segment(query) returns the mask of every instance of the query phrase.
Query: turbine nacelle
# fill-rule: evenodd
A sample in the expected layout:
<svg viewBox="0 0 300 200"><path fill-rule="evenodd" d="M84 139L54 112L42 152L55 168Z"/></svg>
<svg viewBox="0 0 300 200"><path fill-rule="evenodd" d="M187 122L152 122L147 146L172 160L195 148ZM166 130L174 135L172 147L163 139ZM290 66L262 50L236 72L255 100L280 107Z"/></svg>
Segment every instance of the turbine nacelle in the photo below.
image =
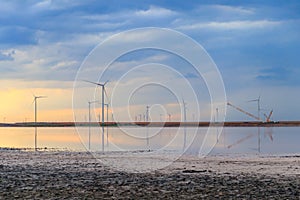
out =
<svg viewBox="0 0 300 200"><path fill-rule="evenodd" d="M47 98L47 96L34 96L34 99L43 98Z"/></svg>

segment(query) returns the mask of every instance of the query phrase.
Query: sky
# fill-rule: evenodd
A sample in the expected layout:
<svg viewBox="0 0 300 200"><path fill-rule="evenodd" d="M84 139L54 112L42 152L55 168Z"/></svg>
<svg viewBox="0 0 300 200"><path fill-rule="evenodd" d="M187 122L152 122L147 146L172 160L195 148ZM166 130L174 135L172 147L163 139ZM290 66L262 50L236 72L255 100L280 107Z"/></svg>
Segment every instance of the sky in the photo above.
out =
<svg viewBox="0 0 300 200"><path fill-rule="evenodd" d="M113 35L125 31L138 28L151 27L165 28L181 32L201 45L209 55L217 67L224 83L227 100L254 114L258 113L256 103L247 101L261 97L262 114L274 109L272 120L299 120L300 80L299 54L300 50L300 2L295 0L279 1L163 1L134 1L58 0L35 1L31 0L18 1L14 0L10 1L0 0L0 122L14 122L33 121L33 95L46 95L47 99L38 99L38 121L72 121L74 108L73 86L83 62L95 47ZM195 104L200 102L201 121L217 117L209 115L209 94L202 77L195 77L195 72L186 61L164 51L143 50L138 52L131 52L116 59L107 75L111 79L106 89L111 96L115 82L120 79L123 71L129 70L133 66L145 65L142 75L137 71L129 78L122 79L123 86L134 80L144 81L143 77L146 73L150 77L184 80L187 79L196 91L197 103L187 97L187 118L192 121L198 113L195 109ZM142 87L131 100L132 106L130 110L132 119L144 114L146 104L153 104L152 117L156 121L166 117L168 113L172 113L174 119L180 119L180 105L181 100L152 85L152 87ZM82 101L75 106L77 120L82 121L87 120L87 101L92 99L83 91L96 89L91 85L81 83ZM253 120L247 116L229 107L227 107L226 121ZM116 98L116 109L113 115L119 115L121 120L127 120L122 114L129 107L118 102L124 94L120 93ZM147 66L147 63L157 63L172 66L175 71L163 73L155 65ZM99 105L94 104L94 111L99 114ZM147 70L153 68L150 75Z"/></svg>

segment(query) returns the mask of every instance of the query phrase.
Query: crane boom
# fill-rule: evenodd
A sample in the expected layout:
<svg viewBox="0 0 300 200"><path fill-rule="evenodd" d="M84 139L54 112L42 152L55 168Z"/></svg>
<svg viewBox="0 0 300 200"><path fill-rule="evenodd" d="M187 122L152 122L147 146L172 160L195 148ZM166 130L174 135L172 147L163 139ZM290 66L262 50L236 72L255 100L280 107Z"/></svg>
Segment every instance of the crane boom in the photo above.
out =
<svg viewBox="0 0 300 200"><path fill-rule="evenodd" d="M242 109L234 105L229 102L226 104L228 105L245 114L259 121L262 121L260 118L246 111L245 111Z"/></svg>
<svg viewBox="0 0 300 200"><path fill-rule="evenodd" d="M235 146L249 139L254 136L254 134L250 134L245 137L240 139L234 143L230 145L227 146L228 149L233 147L234 146Z"/></svg>
<svg viewBox="0 0 300 200"><path fill-rule="evenodd" d="M272 115L273 111L272 109L269 114L269 115L266 120L268 121L266 122L270 122L271 120L270 119Z"/></svg>

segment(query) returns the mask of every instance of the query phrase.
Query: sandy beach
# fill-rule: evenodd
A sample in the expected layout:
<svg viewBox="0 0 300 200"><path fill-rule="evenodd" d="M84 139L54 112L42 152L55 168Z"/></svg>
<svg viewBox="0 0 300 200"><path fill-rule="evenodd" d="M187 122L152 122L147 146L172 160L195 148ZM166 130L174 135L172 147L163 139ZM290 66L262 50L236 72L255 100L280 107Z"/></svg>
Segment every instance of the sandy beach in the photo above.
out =
<svg viewBox="0 0 300 200"><path fill-rule="evenodd" d="M99 154L96 160L93 155L87 152L55 151L41 151L37 152L12 149L1 149L0 172L0 199L61 199L65 198L80 199L216 199L300 199L300 155L272 156L237 156L233 157L225 156L209 156L201 159L195 156L184 156L164 168L155 170L136 173L126 170L122 170L123 162L131 163L135 159L142 165L148 165L149 162L168 163L167 155L143 158L137 153L138 159L131 153ZM100 161L105 160L113 160L116 166L110 167Z"/></svg>

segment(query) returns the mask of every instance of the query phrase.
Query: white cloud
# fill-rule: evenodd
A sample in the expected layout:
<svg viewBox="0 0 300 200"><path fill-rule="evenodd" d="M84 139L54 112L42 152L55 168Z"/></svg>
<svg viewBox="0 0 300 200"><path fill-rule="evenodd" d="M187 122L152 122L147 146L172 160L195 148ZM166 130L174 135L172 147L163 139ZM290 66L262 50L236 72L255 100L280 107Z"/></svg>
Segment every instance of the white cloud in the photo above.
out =
<svg viewBox="0 0 300 200"><path fill-rule="evenodd" d="M261 20L252 21L248 20L243 20L245 21L237 21L217 22L218 21L210 22L206 22L196 23L188 25L183 25L178 27L178 29L187 30L207 29L224 30L239 30L254 29L261 28L261 29L280 25L283 22L279 21Z"/></svg>
<svg viewBox="0 0 300 200"><path fill-rule="evenodd" d="M52 71L53 70L66 69L69 67L76 66L80 65L77 63L79 62L74 61L62 61L57 63L53 66L51 66Z"/></svg>
<svg viewBox="0 0 300 200"><path fill-rule="evenodd" d="M167 37L167 36L162 34L158 31L154 30L149 30L148 28L142 29L139 29L139 31L132 31L122 35L122 37L114 37L114 43L118 45L120 45L125 44L123 45L133 44L137 42L138 41L142 41L146 43L146 42L150 44L154 43L154 42L163 37ZM152 46L151 44L150 46Z"/></svg>
<svg viewBox="0 0 300 200"><path fill-rule="evenodd" d="M123 21L125 22L114 22L116 23L108 22L102 22L94 24L87 26L87 27L102 29L113 29L118 28L124 26L128 24L128 21Z"/></svg>
<svg viewBox="0 0 300 200"><path fill-rule="evenodd" d="M207 6L202 6L206 9L214 9L218 11L230 13L235 14L239 14L250 15L255 14L255 13L254 9L248 8L237 6L220 5L209 5Z"/></svg>
<svg viewBox="0 0 300 200"><path fill-rule="evenodd" d="M92 24L97 26L97 22L100 25L104 26L106 28L114 28L126 25L129 25L134 22L134 24L141 23L138 21L145 19L161 18L165 18L169 17L176 16L178 13L172 10L160 7L154 6L150 6L148 9L144 10L139 9L137 10L123 10L108 14L96 14L82 15L80 18L84 20L88 20L89 22L93 22Z"/></svg>
<svg viewBox="0 0 300 200"><path fill-rule="evenodd" d="M32 8L37 9L35 10L40 10L49 9L49 8L51 5L52 1L50 0L43 0L45 1L41 1L33 5Z"/></svg>
<svg viewBox="0 0 300 200"><path fill-rule="evenodd" d="M74 0L62 0L58 1L50 0L42 0L44 1L40 1L34 4L32 4L31 9L34 12L42 12L46 10L63 10L72 7L79 6L83 4L85 4L85 2Z"/></svg>
<svg viewBox="0 0 300 200"><path fill-rule="evenodd" d="M9 65L9 69L6 62L0 62L0 67L2 71L2 76L6 79L21 79L29 81L30 80L39 80L43 79L48 80L69 80L74 78L76 69L79 67L81 61L79 57L75 57L73 54L81 49L71 49L64 45L62 46L58 44L54 44L50 45L28 46L11 50L10 51L15 53L13 54L14 60ZM2 70L7 68L10 70Z"/></svg>
<svg viewBox="0 0 300 200"><path fill-rule="evenodd" d="M139 10L135 12L135 15L142 17L165 17L172 16L177 14L176 12L169 9L168 9L154 6L150 6L150 8L146 10Z"/></svg>

